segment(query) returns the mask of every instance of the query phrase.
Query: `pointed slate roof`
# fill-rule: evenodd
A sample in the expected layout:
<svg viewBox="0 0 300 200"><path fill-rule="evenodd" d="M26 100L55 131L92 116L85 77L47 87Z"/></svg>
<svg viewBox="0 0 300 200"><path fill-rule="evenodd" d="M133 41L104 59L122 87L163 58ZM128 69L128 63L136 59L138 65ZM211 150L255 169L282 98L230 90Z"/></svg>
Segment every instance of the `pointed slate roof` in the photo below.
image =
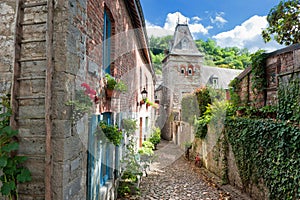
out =
<svg viewBox="0 0 300 200"><path fill-rule="evenodd" d="M175 29L173 40L171 43L169 53L170 51L170 54L184 55L197 56L203 57L203 56L197 48L187 24L177 24L176 28Z"/></svg>

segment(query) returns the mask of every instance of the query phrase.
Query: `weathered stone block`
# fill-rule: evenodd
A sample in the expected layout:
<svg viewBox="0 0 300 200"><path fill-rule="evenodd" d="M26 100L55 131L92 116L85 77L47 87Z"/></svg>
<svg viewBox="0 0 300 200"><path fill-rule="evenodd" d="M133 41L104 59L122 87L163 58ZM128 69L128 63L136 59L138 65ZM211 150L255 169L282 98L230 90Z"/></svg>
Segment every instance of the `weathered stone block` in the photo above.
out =
<svg viewBox="0 0 300 200"><path fill-rule="evenodd" d="M19 151L26 155L44 155L45 153L45 138L27 138L23 137L19 139Z"/></svg>
<svg viewBox="0 0 300 200"><path fill-rule="evenodd" d="M18 189L21 194L31 196L40 196L44 195L45 191L44 179L40 180L33 180L30 182L25 183L21 184L19 184Z"/></svg>
<svg viewBox="0 0 300 200"><path fill-rule="evenodd" d="M52 149L54 150L53 153L53 160L56 162L63 162L64 158L64 139L61 139L53 138L52 143Z"/></svg>
<svg viewBox="0 0 300 200"><path fill-rule="evenodd" d="M19 109L19 118L22 119L41 119L45 117L45 106L43 105L39 106L20 106Z"/></svg>
<svg viewBox="0 0 300 200"><path fill-rule="evenodd" d="M81 191L82 187L81 182L81 178L83 177L79 177L77 178L68 184L64 189L64 199L68 200L72 200L74 196L78 195Z"/></svg>
<svg viewBox="0 0 300 200"><path fill-rule="evenodd" d="M81 166L81 158L78 157L76 158L75 159L71 161L71 172L72 172L77 169Z"/></svg>
<svg viewBox="0 0 300 200"><path fill-rule="evenodd" d="M32 120L27 119L23 120L19 120L19 126L23 128L20 128L19 131L19 136L22 137L42 136L45 136L45 120L41 119L42 120Z"/></svg>
<svg viewBox="0 0 300 200"><path fill-rule="evenodd" d="M82 143L80 139L77 135L72 136L74 137L67 138L65 139L64 150L64 160L70 160L75 158L78 157L79 154L82 148Z"/></svg>
<svg viewBox="0 0 300 200"><path fill-rule="evenodd" d="M72 124L71 120L53 120L53 137L63 139L63 138L67 138L71 136L71 132L72 128L71 129Z"/></svg>
<svg viewBox="0 0 300 200"><path fill-rule="evenodd" d="M24 166L28 168L31 173L33 181L34 180L42 180L44 179L45 167L45 158L42 156L43 157L31 156L27 158L29 159L24 163Z"/></svg>

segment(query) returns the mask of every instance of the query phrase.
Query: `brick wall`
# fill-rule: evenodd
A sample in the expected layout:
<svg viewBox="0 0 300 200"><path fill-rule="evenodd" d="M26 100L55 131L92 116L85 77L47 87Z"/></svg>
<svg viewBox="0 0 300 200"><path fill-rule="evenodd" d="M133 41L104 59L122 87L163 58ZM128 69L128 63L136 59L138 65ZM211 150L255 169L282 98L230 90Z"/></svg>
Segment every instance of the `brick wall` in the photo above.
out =
<svg viewBox="0 0 300 200"><path fill-rule="evenodd" d="M261 107L265 105L274 105L277 101L277 91L278 87L281 82L287 82L291 76L297 77L296 76L300 77L300 67L299 63L300 57L300 45L296 44L286 48L267 54L265 71L266 69L266 79L267 87L264 93L256 95L252 92L251 85L251 79L252 77L251 72L251 68L247 69L237 77L241 80L240 87L240 91L238 91L240 97L244 105L245 104L249 103L257 107Z"/></svg>

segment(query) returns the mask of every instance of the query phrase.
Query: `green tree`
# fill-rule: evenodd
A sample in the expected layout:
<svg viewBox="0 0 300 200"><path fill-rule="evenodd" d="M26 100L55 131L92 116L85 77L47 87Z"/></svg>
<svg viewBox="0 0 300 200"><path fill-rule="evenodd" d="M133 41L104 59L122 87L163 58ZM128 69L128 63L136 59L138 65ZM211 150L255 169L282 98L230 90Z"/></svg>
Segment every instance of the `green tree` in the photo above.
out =
<svg viewBox="0 0 300 200"><path fill-rule="evenodd" d="M282 1L276 6L271 9L268 14L267 19L269 26L262 31L262 36L265 42L268 42L272 40L272 35L277 42L281 44L289 45L294 44L300 42L300 0L288 0L286 1Z"/></svg>
<svg viewBox="0 0 300 200"><path fill-rule="evenodd" d="M195 41L196 45L200 52L204 53L204 65L210 66L214 66L226 68L239 69L245 69L249 65L250 61L250 54L248 50L244 48L245 49L240 49L237 47L229 47L223 48L217 45L215 41L211 39L206 40L208 41L198 40ZM155 71L158 75L162 73L162 66L161 62L165 56L165 51L169 49L169 44L172 39L172 36L160 37L155 37L151 36L149 42L150 46L151 56L153 63Z"/></svg>

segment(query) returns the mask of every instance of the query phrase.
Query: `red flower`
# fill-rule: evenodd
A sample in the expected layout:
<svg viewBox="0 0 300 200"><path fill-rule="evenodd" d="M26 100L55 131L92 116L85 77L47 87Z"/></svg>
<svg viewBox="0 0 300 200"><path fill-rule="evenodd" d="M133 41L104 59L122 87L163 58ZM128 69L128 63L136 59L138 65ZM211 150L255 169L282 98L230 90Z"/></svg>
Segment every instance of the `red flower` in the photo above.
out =
<svg viewBox="0 0 300 200"><path fill-rule="evenodd" d="M95 95L97 94L96 90L92 89L91 88L87 83L82 83L81 86L85 88L85 92L84 93L89 96L89 98L95 102L95 103L100 99Z"/></svg>

